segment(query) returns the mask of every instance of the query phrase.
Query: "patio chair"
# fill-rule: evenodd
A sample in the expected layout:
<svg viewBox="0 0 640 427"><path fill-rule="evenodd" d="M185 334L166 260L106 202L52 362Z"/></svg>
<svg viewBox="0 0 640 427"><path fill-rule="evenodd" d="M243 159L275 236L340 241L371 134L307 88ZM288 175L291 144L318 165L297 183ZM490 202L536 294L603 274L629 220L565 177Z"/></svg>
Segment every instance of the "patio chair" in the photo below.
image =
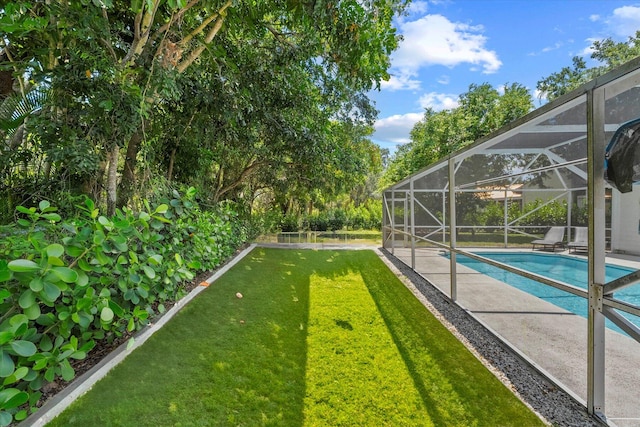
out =
<svg viewBox="0 0 640 427"><path fill-rule="evenodd" d="M575 233L572 241L567 244L570 253L573 249L574 252L579 251L586 251L588 248L588 227L575 227Z"/></svg>
<svg viewBox="0 0 640 427"><path fill-rule="evenodd" d="M564 241L565 227L560 226L556 226L550 228L546 233L543 239L538 239L531 242L532 246L532 250L535 250L536 246L540 246L544 249L551 248L554 252L557 245L558 246L563 249L564 245Z"/></svg>

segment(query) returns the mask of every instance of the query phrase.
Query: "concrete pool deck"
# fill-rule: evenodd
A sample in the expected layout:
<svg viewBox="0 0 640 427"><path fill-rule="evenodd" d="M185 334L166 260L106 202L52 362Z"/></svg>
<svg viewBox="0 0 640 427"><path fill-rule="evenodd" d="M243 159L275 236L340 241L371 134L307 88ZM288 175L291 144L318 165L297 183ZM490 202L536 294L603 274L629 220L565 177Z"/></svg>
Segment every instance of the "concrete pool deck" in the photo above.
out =
<svg viewBox="0 0 640 427"><path fill-rule="evenodd" d="M587 401L587 323L586 319L462 265L457 265L457 303L465 309L541 370L545 372L582 402ZM605 413L609 422L619 427L640 426L640 344L627 336L607 329L606 334L605 377L606 390L605 401ZM441 249L418 248L415 257L415 271L449 297L450 291L449 260L441 255ZM611 256L606 262L640 268L637 258L625 256ZM411 265L411 248L394 248L393 255L407 265Z"/></svg>

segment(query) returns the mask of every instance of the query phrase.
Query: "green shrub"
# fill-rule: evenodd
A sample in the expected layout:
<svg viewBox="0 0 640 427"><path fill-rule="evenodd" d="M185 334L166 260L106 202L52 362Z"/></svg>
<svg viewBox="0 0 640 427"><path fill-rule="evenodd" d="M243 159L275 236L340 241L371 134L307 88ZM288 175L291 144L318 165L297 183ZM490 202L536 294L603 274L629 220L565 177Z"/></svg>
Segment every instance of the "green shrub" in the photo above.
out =
<svg viewBox="0 0 640 427"><path fill-rule="evenodd" d="M322 213L309 215L307 219L308 223L308 229L312 231L327 231L329 227L328 219L326 214Z"/></svg>
<svg viewBox="0 0 640 427"><path fill-rule="evenodd" d="M5 228L0 236L0 376L0 427L24 419L40 399L42 386L59 378L68 381L76 376L71 364L71 359L82 359L102 340L110 341L139 329L147 324L151 316L163 312L165 303L177 300L184 294L183 282L194 278L195 272L209 270L218 266L246 240L246 232L232 205L222 205L215 211L202 212L194 201L195 190L189 189L184 197L174 191L172 197L152 208L145 202L145 209L137 213L125 208L110 219L102 215L91 200L85 198L81 217L65 221L47 201L40 202L37 208L16 208L22 216L14 228Z"/></svg>
<svg viewBox="0 0 640 427"><path fill-rule="evenodd" d="M294 215L287 215L283 217L281 221L280 228L282 232L293 232L298 231L300 227L298 217Z"/></svg>

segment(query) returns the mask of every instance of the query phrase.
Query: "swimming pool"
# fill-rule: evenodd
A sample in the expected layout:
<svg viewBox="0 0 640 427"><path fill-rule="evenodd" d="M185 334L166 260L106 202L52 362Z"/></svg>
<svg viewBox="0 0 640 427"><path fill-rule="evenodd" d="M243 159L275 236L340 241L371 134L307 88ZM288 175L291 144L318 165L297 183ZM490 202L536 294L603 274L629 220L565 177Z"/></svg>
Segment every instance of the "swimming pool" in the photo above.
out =
<svg viewBox="0 0 640 427"><path fill-rule="evenodd" d="M477 252L478 255L527 271L572 285L587 290L588 276L588 265L586 260L555 254L545 254L526 252ZM459 254L455 259L459 263L517 288L586 318L588 309L587 300L569 293L484 263ZM640 306L640 285L635 285L615 293L615 298ZM605 274L607 282L631 273L633 269L607 264ZM635 324L640 327L640 318L624 313L620 313ZM606 326L619 332L623 331L607 319Z"/></svg>

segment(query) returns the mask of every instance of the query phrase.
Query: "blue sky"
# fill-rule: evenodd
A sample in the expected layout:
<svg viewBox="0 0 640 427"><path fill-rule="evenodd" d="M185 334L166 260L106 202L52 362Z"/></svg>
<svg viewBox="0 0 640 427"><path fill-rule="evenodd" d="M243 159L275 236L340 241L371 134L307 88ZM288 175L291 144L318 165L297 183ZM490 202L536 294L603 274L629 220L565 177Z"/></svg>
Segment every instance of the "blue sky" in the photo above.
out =
<svg viewBox="0 0 640 427"><path fill-rule="evenodd" d="M379 145L393 152L396 146L409 141L409 133L414 123L422 118L425 107L441 110L456 107L458 96L468 91L469 85L487 83L498 89L506 84L519 83L528 88L534 96L536 107L544 104L535 91L537 81L572 64L573 56L581 56L588 60L589 67L597 64L590 59L589 49L594 40L609 38L624 42L640 28L640 2L611 0L429 0L412 2L408 15L396 19L396 27L405 39L391 57L391 79L383 84L381 90L369 93L380 112L372 140Z"/></svg>

